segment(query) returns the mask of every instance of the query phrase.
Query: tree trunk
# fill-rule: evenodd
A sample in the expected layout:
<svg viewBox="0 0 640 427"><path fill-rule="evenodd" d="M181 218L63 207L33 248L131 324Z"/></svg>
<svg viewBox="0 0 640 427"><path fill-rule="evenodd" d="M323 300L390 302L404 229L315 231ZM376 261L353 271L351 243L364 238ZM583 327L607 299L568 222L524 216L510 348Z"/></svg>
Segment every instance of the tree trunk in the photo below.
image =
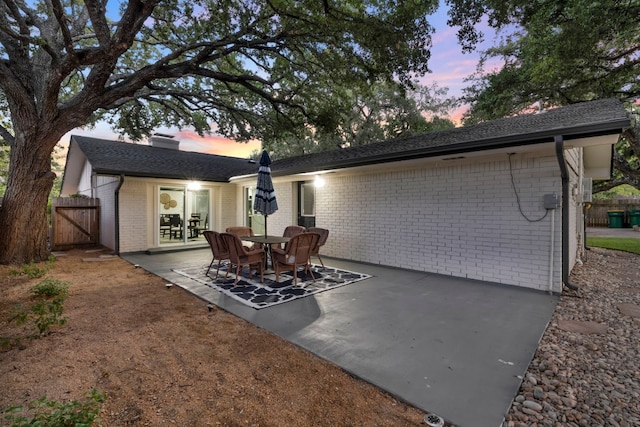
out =
<svg viewBox="0 0 640 427"><path fill-rule="evenodd" d="M34 132L27 136L23 133L16 132L15 144L11 148L10 166L6 192L0 210L0 264L21 264L46 260L50 254L50 248L48 244L49 229L47 217L47 205L49 196L55 176L51 169L51 154L54 146L57 142L57 138L49 136L45 140Z"/></svg>

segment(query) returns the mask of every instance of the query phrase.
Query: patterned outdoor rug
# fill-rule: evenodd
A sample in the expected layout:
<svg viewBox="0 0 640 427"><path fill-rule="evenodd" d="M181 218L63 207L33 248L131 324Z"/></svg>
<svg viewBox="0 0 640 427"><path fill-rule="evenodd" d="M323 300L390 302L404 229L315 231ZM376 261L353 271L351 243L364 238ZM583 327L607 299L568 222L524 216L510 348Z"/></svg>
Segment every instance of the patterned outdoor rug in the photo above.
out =
<svg viewBox="0 0 640 427"><path fill-rule="evenodd" d="M265 274L264 283L260 283L260 275L254 275L248 278L248 269L244 270L236 287L234 287L235 276L231 271L225 281L224 277L227 265L223 264L217 279L214 279L216 270L214 265L209 273L211 277L205 275L208 266L203 266L180 269L172 269L172 271L208 286L240 302L256 309L261 309L340 287L369 278L371 275L328 267L324 268L320 265L312 265L312 270L315 277L315 283L308 273L300 271L298 273L298 285L294 286L293 275L288 272L281 273L279 282L275 282L275 274Z"/></svg>

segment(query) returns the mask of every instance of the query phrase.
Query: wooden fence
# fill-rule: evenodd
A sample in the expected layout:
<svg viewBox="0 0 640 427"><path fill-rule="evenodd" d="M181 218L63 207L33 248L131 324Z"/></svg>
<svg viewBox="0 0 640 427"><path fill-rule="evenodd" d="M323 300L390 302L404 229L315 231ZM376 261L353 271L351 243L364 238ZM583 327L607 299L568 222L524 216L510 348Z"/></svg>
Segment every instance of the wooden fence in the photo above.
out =
<svg viewBox="0 0 640 427"><path fill-rule="evenodd" d="M52 200L51 219L52 226L51 237L51 244L52 250L61 250L70 249L78 246L95 245L99 244L100 204L98 198L55 198Z"/></svg>
<svg viewBox="0 0 640 427"><path fill-rule="evenodd" d="M609 211L625 211L623 222L624 226L629 226L629 211L634 210L640 210L640 199L635 198L633 199L601 200L594 200L590 209L588 209L586 214L587 220L587 226L592 227L609 227Z"/></svg>

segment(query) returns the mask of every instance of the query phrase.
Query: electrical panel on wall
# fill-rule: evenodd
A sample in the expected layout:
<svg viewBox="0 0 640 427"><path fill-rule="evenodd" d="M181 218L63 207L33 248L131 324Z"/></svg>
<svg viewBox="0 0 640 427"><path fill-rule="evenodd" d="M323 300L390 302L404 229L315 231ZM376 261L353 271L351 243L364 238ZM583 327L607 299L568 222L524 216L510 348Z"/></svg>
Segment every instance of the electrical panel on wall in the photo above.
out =
<svg viewBox="0 0 640 427"><path fill-rule="evenodd" d="M555 209L560 207L560 200L559 196L555 193L551 194L545 194L543 197L543 204L545 209Z"/></svg>
<svg viewBox="0 0 640 427"><path fill-rule="evenodd" d="M592 201L592 178L583 178L582 181L582 200L580 200L584 203L591 203Z"/></svg>

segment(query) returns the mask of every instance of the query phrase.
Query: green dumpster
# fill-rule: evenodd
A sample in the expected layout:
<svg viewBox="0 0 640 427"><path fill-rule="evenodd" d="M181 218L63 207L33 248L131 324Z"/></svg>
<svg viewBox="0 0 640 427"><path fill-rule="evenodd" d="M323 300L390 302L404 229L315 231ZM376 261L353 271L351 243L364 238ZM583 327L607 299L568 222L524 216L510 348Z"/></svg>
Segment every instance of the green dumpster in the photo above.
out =
<svg viewBox="0 0 640 427"><path fill-rule="evenodd" d="M615 211L608 211L609 221L609 228L622 228L623 226L624 211L617 210Z"/></svg>
<svg viewBox="0 0 640 427"><path fill-rule="evenodd" d="M630 226L640 226L640 210L630 210L629 213L629 220Z"/></svg>

